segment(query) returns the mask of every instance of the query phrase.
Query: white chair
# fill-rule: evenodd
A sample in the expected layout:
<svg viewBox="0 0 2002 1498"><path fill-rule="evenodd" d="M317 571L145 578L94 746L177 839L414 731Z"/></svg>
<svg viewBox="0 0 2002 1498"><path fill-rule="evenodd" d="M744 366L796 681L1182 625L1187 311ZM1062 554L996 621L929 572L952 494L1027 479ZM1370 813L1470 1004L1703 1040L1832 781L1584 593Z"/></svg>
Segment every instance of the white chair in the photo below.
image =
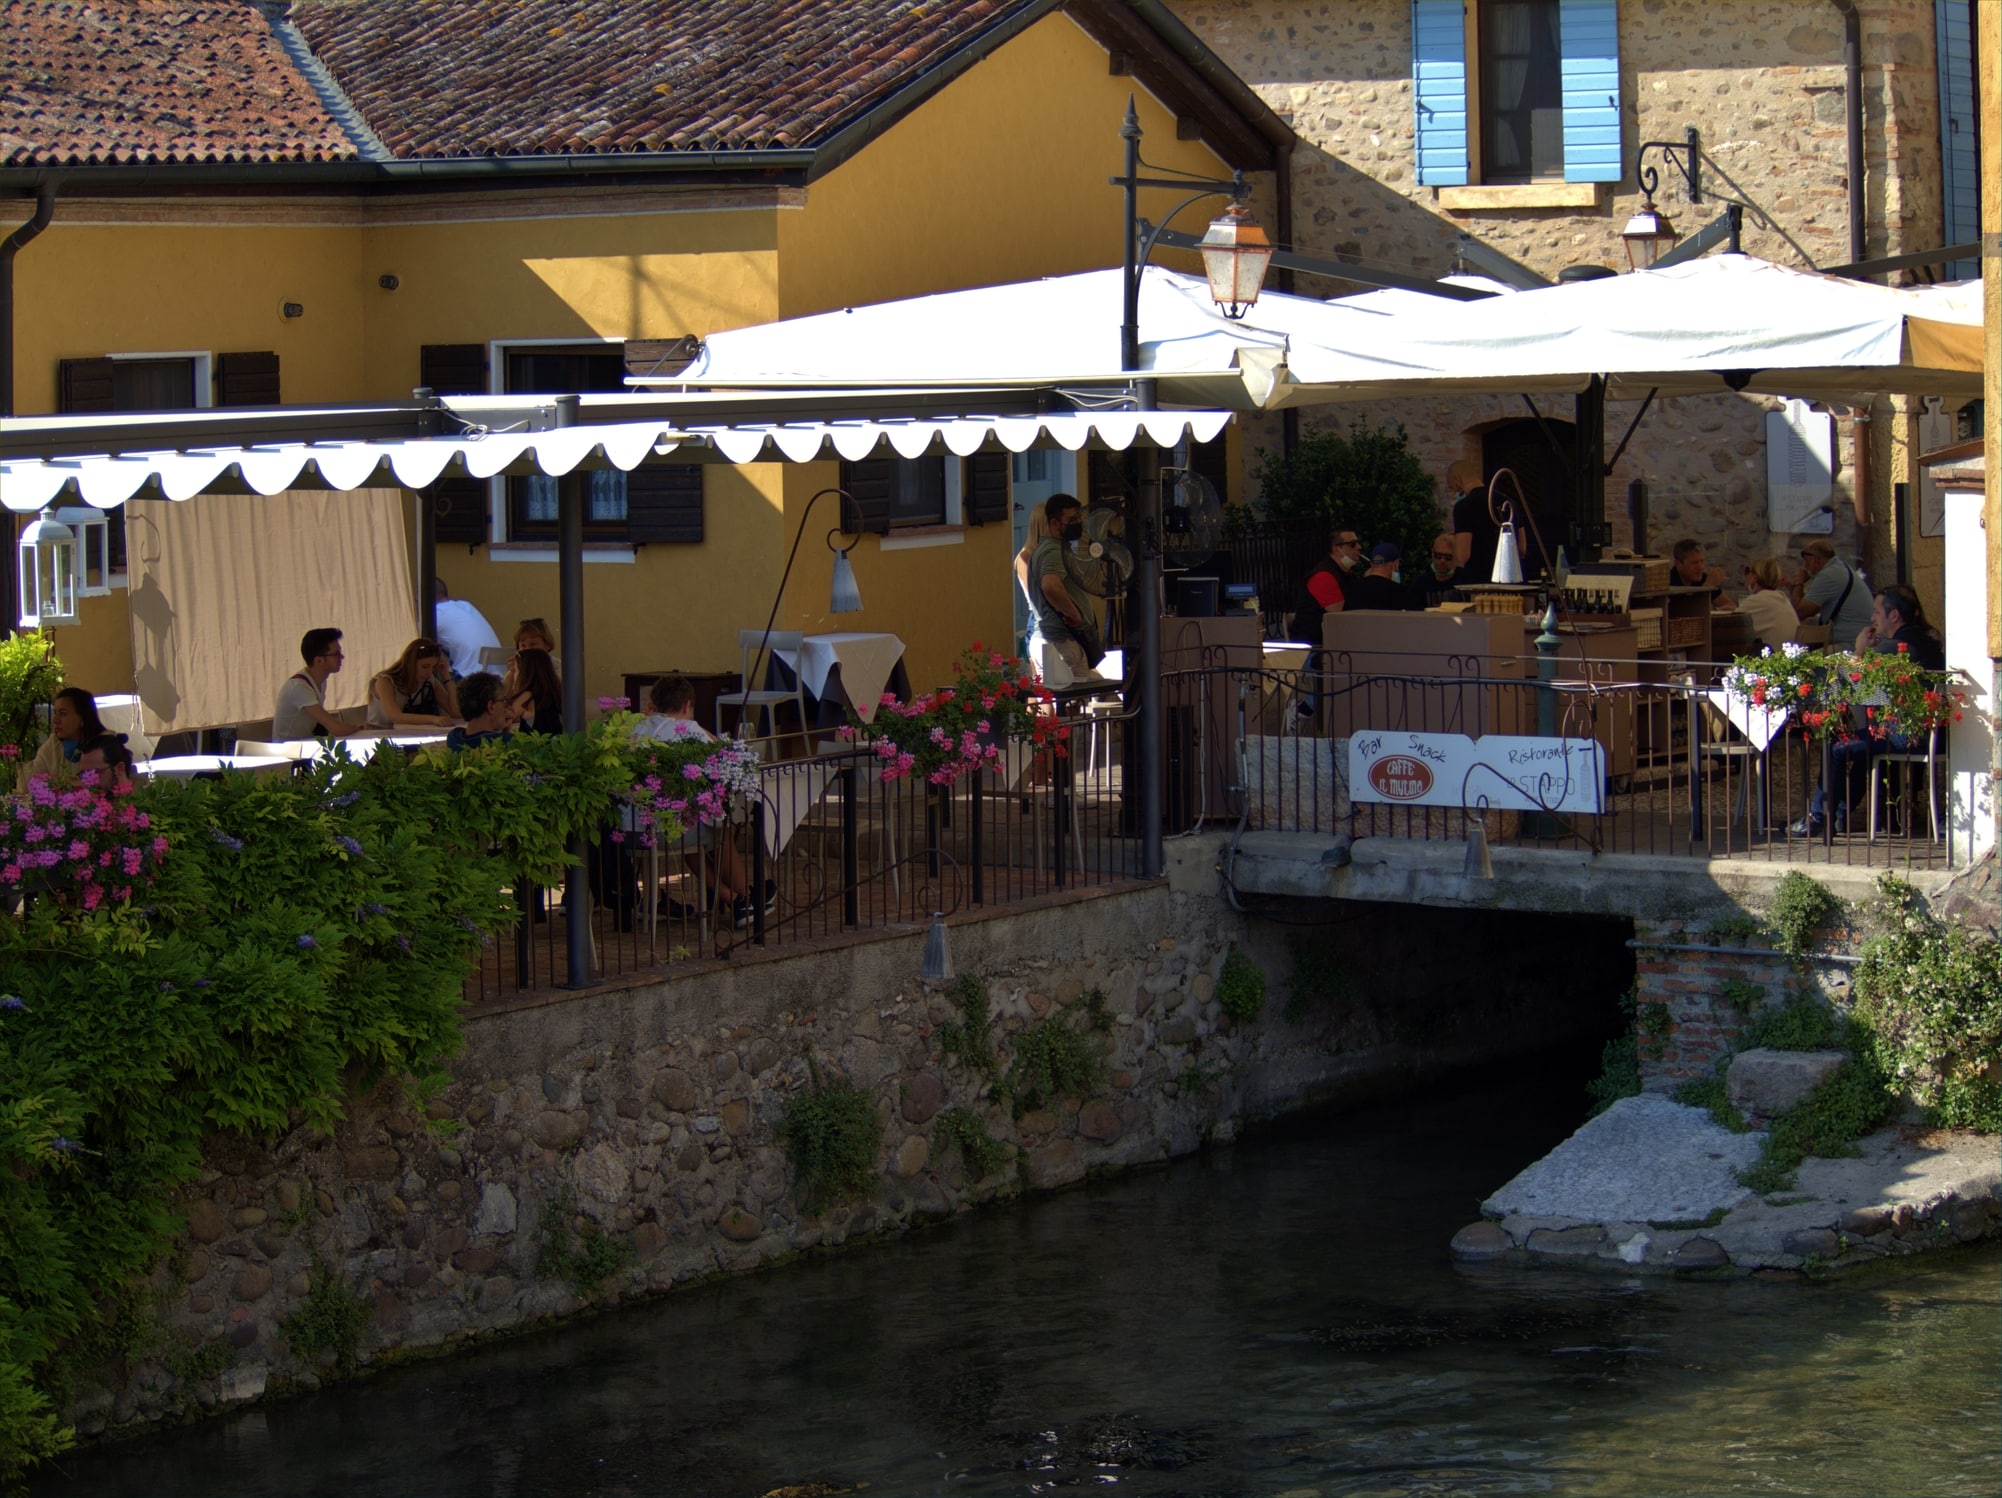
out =
<svg viewBox="0 0 2002 1498"><path fill-rule="evenodd" d="M478 663L484 668L504 667L512 661L516 653L511 646L494 645L479 648Z"/></svg>
<svg viewBox="0 0 2002 1498"><path fill-rule="evenodd" d="M1887 750L1870 756L1868 788L1869 803L1868 834L1873 841L1878 834L1878 807L1880 780L1886 764L1902 765L1906 806L1905 825L1908 837L1912 824L1911 808L1912 771L1921 764L1925 769L1926 788L1925 799L1929 838L1935 842L1941 840L1937 807L1937 733L1928 733L1925 749Z"/></svg>
<svg viewBox="0 0 2002 1498"><path fill-rule="evenodd" d="M716 699L716 732L723 733L723 710L731 705L740 708L740 726L748 722L763 723L762 736L776 738L776 706L788 702L794 703L803 733L808 730L803 690L797 665L797 653L803 644L804 632L749 629L739 631L741 691L719 693ZM790 690L768 690L755 687L752 681L754 659L760 656L761 646L764 659L769 660L783 650L795 652L793 667L794 685Z"/></svg>

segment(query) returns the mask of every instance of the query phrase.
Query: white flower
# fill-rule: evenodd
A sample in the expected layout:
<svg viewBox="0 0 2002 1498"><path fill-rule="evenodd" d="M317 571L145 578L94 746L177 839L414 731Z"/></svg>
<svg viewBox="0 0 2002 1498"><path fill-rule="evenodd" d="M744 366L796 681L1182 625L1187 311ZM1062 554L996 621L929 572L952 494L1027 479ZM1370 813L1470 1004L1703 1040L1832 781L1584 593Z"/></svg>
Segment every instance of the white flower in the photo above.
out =
<svg viewBox="0 0 2002 1498"><path fill-rule="evenodd" d="M1792 641L1783 643L1782 648L1787 658L1798 658L1809 653L1808 645Z"/></svg>

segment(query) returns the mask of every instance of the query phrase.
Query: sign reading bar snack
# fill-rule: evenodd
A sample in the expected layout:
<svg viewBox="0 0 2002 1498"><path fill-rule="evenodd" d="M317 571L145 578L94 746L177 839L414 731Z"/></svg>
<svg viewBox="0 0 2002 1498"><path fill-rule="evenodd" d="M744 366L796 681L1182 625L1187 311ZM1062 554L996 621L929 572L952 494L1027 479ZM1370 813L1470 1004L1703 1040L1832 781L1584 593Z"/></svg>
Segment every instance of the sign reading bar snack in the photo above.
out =
<svg viewBox="0 0 2002 1498"><path fill-rule="evenodd" d="M1349 741L1350 794L1353 801L1399 805L1602 813L1606 768L1603 747L1593 739L1490 735L1477 739L1457 734L1375 731L1354 734Z"/></svg>

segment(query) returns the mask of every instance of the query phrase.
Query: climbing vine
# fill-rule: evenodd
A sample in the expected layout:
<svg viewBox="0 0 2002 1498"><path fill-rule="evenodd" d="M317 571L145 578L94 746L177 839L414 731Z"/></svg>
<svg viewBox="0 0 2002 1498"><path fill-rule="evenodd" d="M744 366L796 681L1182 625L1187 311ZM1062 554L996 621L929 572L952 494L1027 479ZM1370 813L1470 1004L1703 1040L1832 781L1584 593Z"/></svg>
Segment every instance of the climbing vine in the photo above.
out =
<svg viewBox="0 0 2002 1498"><path fill-rule="evenodd" d="M803 1205L813 1211L838 1200L864 1195L875 1184L884 1126L870 1096L846 1076L823 1077L814 1064L809 1086L788 1099L774 1132L792 1167L795 1189Z"/></svg>

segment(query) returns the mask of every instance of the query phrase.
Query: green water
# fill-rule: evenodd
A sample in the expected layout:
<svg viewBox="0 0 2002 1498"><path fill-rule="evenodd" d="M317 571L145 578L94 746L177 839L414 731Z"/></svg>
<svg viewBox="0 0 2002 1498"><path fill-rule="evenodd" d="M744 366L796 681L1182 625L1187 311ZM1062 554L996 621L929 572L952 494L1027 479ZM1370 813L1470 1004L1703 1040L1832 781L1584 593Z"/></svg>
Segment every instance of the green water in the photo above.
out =
<svg viewBox="0 0 2002 1498"><path fill-rule="evenodd" d="M1030 1494L1077 1488L1152 1495L1710 1494L1993 1494L2002 1489L2002 1255L1992 1248L1947 1254L1830 1282L1683 1283L1567 1271L1455 1267L1444 1246L1482 1196L1569 1131L1581 1114L1568 1072L1544 1088L1449 1092L1313 1122L1172 1167L977 1215L900 1240L618 1310L594 1321L68 1461L39 1477L36 1494L378 1495L765 1494L794 1485L806 1492ZM1524 1092L1549 1100L1526 1115Z"/></svg>

